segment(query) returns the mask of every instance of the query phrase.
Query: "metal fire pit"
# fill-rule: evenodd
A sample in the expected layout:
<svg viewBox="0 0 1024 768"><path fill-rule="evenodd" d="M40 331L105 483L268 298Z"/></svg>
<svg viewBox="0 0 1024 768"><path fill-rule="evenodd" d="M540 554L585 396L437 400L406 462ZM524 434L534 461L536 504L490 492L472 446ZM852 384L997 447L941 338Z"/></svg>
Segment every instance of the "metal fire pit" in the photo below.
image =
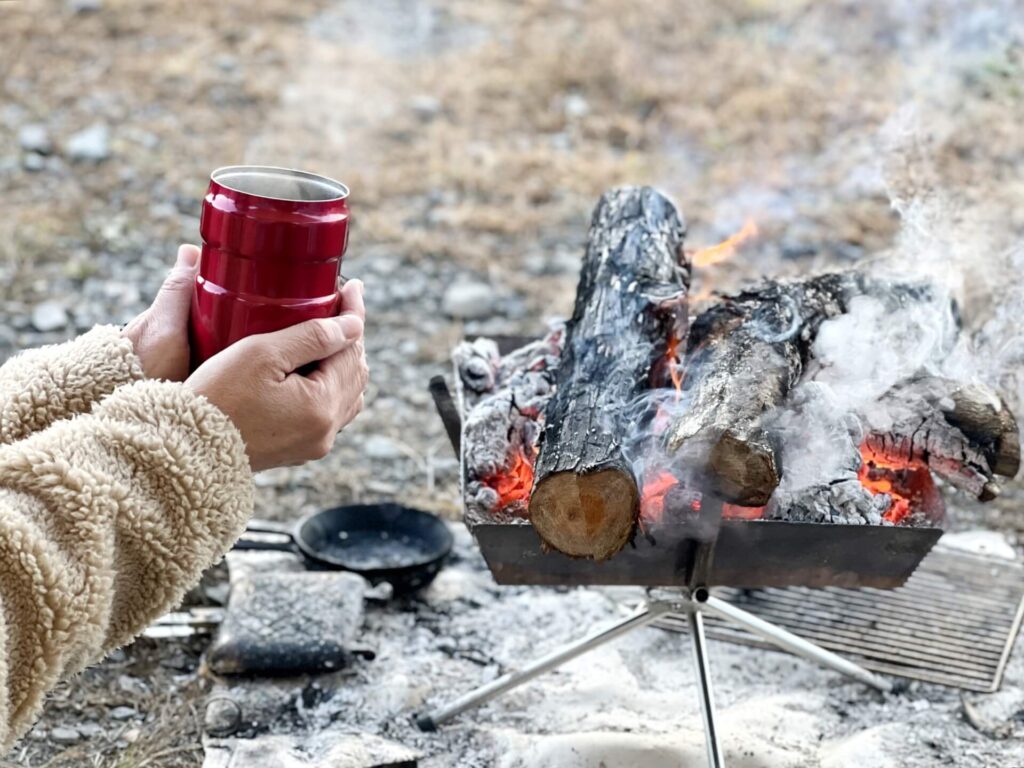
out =
<svg viewBox="0 0 1024 768"><path fill-rule="evenodd" d="M606 562L575 559L547 549L526 519L499 521L467 513L465 520L497 582L504 585L630 585L656 587L687 586L699 581L704 586L761 587L870 587L888 589L902 586L943 534L939 527L906 527L871 525L844 525L761 520L719 520L714 513L715 505L705 504L701 516L669 513L664 519L679 521L646 527L630 544ZM439 413L459 458L463 484L466 478L461 427L463 411L461 384L455 371L459 403L454 403L442 378L437 376L430 385ZM533 337L493 337L502 356L533 341ZM697 553L703 549L706 556L698 575Z"/></svg>
<svg viewBox="0 0 1024 768"><path fill-rule="evenodd" d="M479 519L468 513L465 519L499 585L630 585L674 589L652 591L649 600L628 617L534 661L418 718L418 726L428 731L470 709L480 705L600 645L673 614L685 617L689 630L704 723L709 767L722 768L724 762L717 729L704 626L704 614L726 621L776 647L798 654L883 692L892 691L892 683L842 657L710 594L710 586L751 587L870 587L890 589L902 586L942 535L940 528L819 524L756 520L722 520L722 502L705 494L698 514L665 514L666 523L646 527L629 546L604 562L578 560L546 549L528 521ZM457 454L465 484L465 448L461 427L461 408L454 403L442 376L433 378L429 387ZM533 339L497 338L502 355Z"/></svg>

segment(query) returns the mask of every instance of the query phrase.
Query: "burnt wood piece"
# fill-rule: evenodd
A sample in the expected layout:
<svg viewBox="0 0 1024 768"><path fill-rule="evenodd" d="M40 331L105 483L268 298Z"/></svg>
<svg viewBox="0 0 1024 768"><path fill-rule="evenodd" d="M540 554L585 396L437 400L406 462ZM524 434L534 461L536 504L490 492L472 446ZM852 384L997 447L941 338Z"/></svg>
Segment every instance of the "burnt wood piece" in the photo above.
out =
<svg viewBox="0 0 1024 768"><path fill-rule="evenodd" d="M630 431L629 407L648 386L653 365L666 354L669 337L685 338L690 265L682 247L686 225L672 202L651 187L629 187L612 190L602 197L593 216L572 319L567 323L566 340L556 379L555 393L547 405L529 512L533 526L547 545L568 555L604 560L618 552L632 536L639 512L639 494L633 470L624 457L622 442Z"/></svg>
<svg viewBox="0 0 1024 768"><path fill-rule="evenodd" d="M847 312L852 298L867 295L878 299L893 312L910 303L933 300L927 286L900 284L852 272L823 275L794 281L769 281L726 298L694 319L689 333L681 408L666 433L666 449L676 456L676 465L689 468L695 488L706 484L727 502L748 507L765 506L778 484L782 473L779 446L762 423L762 416L783 403L802 374L821 323Z"/></svg>
<svg viewBox="0 0 1024 768"><path fill-rule="evenodd" d="M459 344L453 352L459 395L466 412L463 428L463 445L470 449L462 453L467 524L496 517L512 518L524 516L530 477L521 498L512 499L500 493L501 479L513 474L518 464L532 461L537 451L544 407L553 390L554 373L558 366L564 334L564 327L557 322L543 338L529 342L503 356L495 340L481 338Z"/></svg>
<svg viewBox="0 0 1024 768"><path fill-rule="evenodd" d="M963 383L937 377L923 376L902 383L884 396L877 405L890 421L883 431L869 432L864 443L868 449L882 457L913 463L922 463L952 484L984 501L994 498L1001 490L994 476L1015 477L1020 466L1019 429L1011 411L997 393L983 385Z"/></svg>

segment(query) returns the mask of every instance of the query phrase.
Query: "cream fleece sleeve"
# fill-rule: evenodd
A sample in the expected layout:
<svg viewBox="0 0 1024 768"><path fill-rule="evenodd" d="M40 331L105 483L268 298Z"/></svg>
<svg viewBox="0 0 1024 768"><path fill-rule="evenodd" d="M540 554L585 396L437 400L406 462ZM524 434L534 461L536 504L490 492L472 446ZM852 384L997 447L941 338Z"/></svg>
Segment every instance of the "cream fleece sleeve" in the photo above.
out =
<svg viewBox="0 0 1024 768"><path fill-rule="evenodd" d="M45 694L59 679L75 673L110 650L129 641L152 620L179 602L185 590L229 548L243 529L252 507L251 473L241 437L226 415L181 384L144 381L123 386L94 406L91 413L57 423L21 441L0 448L0 755L7 750L35 719Z"/></svg>
<svg viewBox="0 0 1024 768"><path fill-rule="evenodd" d="M26 351L14 356L0 367L0 444L12 443L47 427L58 420L89 411L93 404L114 391L117 387L143 378L143 371L130 341L122 336L120 330L112 326L99 326L69 342Z"/></svg>

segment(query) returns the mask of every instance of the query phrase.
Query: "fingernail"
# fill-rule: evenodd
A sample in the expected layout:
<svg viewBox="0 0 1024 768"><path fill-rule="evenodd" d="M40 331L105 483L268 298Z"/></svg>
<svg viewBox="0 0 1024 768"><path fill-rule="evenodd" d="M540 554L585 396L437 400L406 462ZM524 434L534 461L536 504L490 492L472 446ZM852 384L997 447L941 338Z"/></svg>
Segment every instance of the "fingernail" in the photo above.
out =
<svg viewBox="0 0 1024 768"><path fill-rule="evenodd" d="M345 313L336 318L344 334L347 339L355 339L362 335L364 328L363 322L357 315Z"/></svg>
<svg viewBox="0 0 1024 768"><path fill-rule="evenodd" d="M198 249L193 246L187 245L181 245L178 250L175 267L181 267L194 268L197 263L199 255Z"/></svg>

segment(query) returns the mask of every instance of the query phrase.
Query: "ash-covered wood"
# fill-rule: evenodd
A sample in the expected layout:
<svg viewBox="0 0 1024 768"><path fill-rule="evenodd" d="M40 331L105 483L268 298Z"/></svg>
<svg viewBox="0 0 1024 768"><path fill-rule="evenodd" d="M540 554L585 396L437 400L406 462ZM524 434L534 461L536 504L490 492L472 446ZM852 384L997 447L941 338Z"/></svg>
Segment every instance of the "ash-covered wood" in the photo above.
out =
<svg viewBox="0 0 1024 768"><path fill-rule="evenodd" d="M623 455L622 442L631 431L626 410L646 388L654 362L665 355L669 337L685 338L690 268L682 247L686 226L671 201L652 188L620 188L605 194L595 209L572 317L567 326L565 347L556 378L556 392L547 405L529 513L534 528L549 546L571 556L605 559L616 553L631 537L640 509L635 473Z"/></svg>
<svg viewBox="0 0 1024 768"><path fill-rule="evenodd" d="M938 377L924 376L904 382L885 395L872 410L882 414L887 423L866 436L865 445L872 452L887 459L923 464L953 485L983 500L990 500L1001 492L995 476L1015 477L1020 465L1019 433L1016 421L1008 407L996 393L984 385L962 383Z"/></svg>
<svg viewBox="0 0 1024 768"><path fill-rule="evenodd" d="M926 286L897 284L853 272L823 275L794 281L769 281L732 296L728 296L696 318L689 333L682 405L666 435L666 446L680 464L690 468L696 484L706 483L729 503L756 508L767 504L782 476L780 447L762 422L763 416L782 404L804 371L811 347L822 323L847 311L853 297L868 295L878 299L892 312L911 302L932 299Z"/></svg>
<svg viewBox="0 0 1024 768"><path fill-rule="evenodd" d="M463 431L464 494L466 501L467 520L525 516L527 498L503 498L499 490L516 469L519 462L526 462L527 469L519 465L520 471L525 473L525 493L527 497L532 478L532 464L536 455L542 424L544 406L551 395L564 337L564 326L559 322L540 340L526 345L503 357L494 341L484 338L460 344L453 352L459 391L465 412Z"/></svg>

